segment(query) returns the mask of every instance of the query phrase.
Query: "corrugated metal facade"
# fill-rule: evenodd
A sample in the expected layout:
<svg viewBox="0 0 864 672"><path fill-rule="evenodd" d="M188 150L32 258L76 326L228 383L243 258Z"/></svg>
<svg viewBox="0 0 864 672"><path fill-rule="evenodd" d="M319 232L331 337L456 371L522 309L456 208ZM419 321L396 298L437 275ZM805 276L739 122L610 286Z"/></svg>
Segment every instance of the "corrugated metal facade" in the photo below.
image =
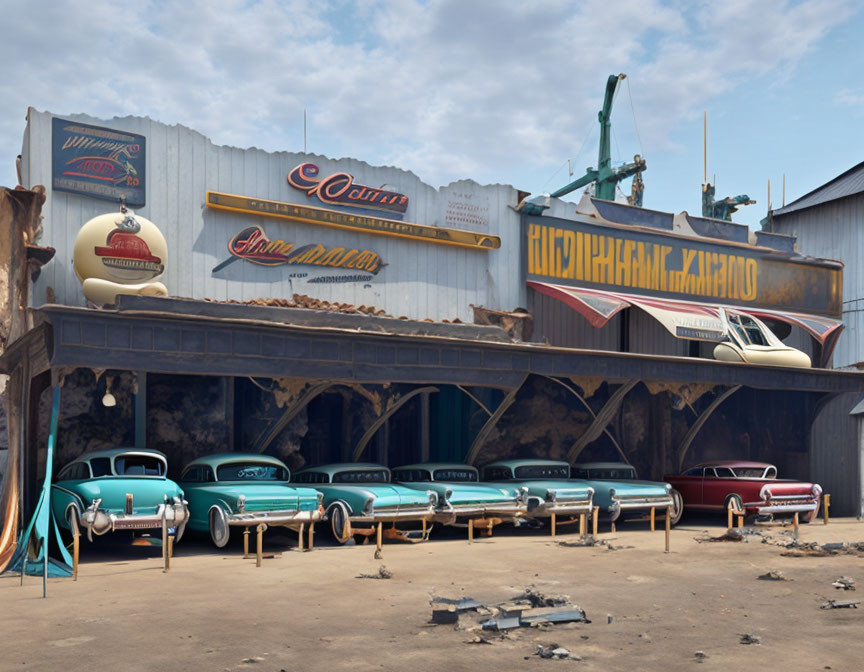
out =
<svg viewBox="0 0 864 672"><path fill-rule="evenodd" d="M842 515L860 515L862 499L860 476L859 434L861 430L861 417L848 414L858 400L857 394L844 394L833 398L821 408L811 428L810 437L810 478L814 482L823 484L831 495L831 508Z"/></svg>
<svg viewBox="0 0 864 672"><path fill-rule="evenodd" d="M146 205L136 211L159 226L168 243L168 259L162 280L172 295L183 297L245 300L263 297L291 297L294 292L322 299L378 307L398 317L472 320L471 303L505 311L526 303L525 291L519 279L520 255L519 217L510 206L517 205L517 190L505 185L482 186L470 181L460 181L437 190L421 182L413 173L391 167L375 167L354 159L333 160L318 155L216 146L200 133L178 125L170 126L145 118L128 117L107 122L80 115L63 118L145 135L147 152ZM319 166L321 177L337 172L349 172L358 183L402 193L410 197L404 221L489 233L503 239L499 250L480 251L208 209L204 205L206 190L321 207L321 203L288 185L287 176L294 167L309 161ZM47 190L42 243L57 248L55 260L42 271L32 296L34 305L41 305L52 292L55 301L67 305L84 305L84 299L71 262L74 239L82 225L92 217L115 209L110 202L51 189L52 114L30 111L22 155L23 186L44 185ZM313 243L373 250L388 264L371 281L327 284L289 277L291 267L264 267L239 260L214 276L211 269L229 257L226 244L239 230L258 223L273 237L303 245Z"/></svg>
<svg viewBox="0 0 864 672"><path fill-rule="evenodd" d="M864 360L864 193L822 204L818 206L774 217L774 231L798 236L797 247L801 253L817 257L838 259L845 264L843 276L843 321L846 327L834 351L833 364L835 368L847 367Z"/></svg>

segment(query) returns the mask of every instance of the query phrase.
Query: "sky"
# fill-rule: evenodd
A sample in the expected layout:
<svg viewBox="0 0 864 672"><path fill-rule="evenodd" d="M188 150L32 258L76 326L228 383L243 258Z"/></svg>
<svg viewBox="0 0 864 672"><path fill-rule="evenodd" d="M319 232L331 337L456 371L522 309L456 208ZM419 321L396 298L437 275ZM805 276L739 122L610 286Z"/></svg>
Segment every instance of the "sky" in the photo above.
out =
<svg viewBox="0 0 864 672"><path fill-rule="evenodd" d="M277 151L303 150L303 113L307 114L307 146L311 152L406 168L436 187L467 177L482 183L505 183L538 195L568 184L568 158L577 177L597 162L598 121L606 79L611 74L626 73L612 109L612 162L623 163L640 153L646 160L644 207L667 211L701 213L703 111L708 112L708 174L716 176L717 196L747 194L758 202L740 210L733 219L756 228L766 212L768 180L774 207L781 206L784 173L787 203L864 160L864 58L859 42L864 30L864 5L853 0L684 0L677 2L658 0L249 0L87 0L4 0L0 39L0 185L13 186L28 106L62 116L81 112L103 119L134 114L191 127L221 144Z"/></svg>

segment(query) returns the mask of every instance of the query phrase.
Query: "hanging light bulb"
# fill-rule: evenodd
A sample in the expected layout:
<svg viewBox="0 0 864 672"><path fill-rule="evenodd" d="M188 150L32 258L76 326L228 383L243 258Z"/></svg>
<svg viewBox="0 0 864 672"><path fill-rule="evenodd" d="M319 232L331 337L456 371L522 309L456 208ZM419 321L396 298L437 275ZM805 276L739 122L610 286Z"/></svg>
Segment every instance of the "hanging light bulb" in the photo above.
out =
<svg viewBox="0 0 864 672"><path fill-rule="evenodd" d="M106 393L102 398L102 402L105 407L112 407L116 406L116 399L110 390L112 380L112 376L106 376Z"/></svg>

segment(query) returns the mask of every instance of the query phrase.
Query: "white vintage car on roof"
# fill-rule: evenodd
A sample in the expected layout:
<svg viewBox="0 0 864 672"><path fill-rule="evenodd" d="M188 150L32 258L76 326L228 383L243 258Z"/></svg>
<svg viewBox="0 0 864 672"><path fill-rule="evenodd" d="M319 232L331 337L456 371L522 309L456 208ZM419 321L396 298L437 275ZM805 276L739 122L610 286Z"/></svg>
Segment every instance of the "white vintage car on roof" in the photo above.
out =
<svg viewBox="0 0 864 672"><path fill-rule="evenodd" d="M715 359L722 361L743 362L754 364L808 368L812 365L808 355L783 343L765 324L755 317L723 308L720 313L725 329L727 339L715 346L713 353Z"/></svg>

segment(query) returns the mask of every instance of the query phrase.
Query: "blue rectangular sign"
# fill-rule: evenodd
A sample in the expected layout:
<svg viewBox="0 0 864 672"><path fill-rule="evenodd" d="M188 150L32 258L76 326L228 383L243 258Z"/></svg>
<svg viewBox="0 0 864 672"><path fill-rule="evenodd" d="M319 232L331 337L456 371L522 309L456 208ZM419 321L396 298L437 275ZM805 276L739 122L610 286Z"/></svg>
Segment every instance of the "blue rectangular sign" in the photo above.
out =
<svg viewBox="0 0 864 672"><path fill-rule="evenodd" d="M145 205L145 187L146 165L145 136L69 121L53 117L52 132L52 187L56 190L82 194L106 200L117 201L123 200L130 206L139 207Z"/></svg>

